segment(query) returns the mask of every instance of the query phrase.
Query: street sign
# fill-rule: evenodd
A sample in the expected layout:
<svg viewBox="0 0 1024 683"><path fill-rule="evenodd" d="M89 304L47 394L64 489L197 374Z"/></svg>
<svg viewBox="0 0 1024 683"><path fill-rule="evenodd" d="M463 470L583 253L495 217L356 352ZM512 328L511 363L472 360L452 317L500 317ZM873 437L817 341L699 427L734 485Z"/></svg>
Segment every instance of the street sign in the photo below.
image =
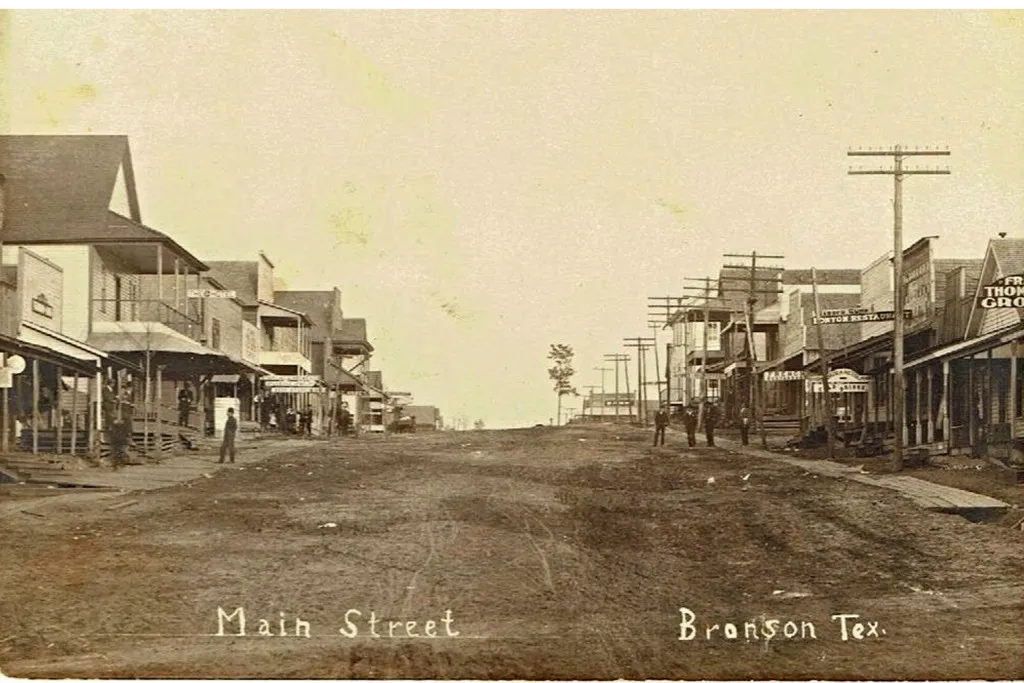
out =
<svg viewBox="0 0 1024 683"><path fill-rule="evenodd" d="M209 288L203 288L201 289L187 289L187 298L197 299L212 298L218 298L229 299L238 297L236 290L221 290Z"/></svg>
<svg viewBox="0 0 1024 683"><path fill-rule="evenodd" d="M26 364L24 358L19 355L15 354L10 356L6 359L6 368L9 369L12 374L19 374L25 370Z"/></svg>
<svg viewBox="0 0 1024 683"><path fill-rule="evenodd" d="M804 379L804 372L800 370L790 370L786 371L767 371L763 373L764 380L768 382L785 381L798 381Z"/></svg>
<svg viewBox="0 0 1024 683"><path fill-rule="evenodd" d="M827 324L850 323L881 322L893 321L895 317L895 311L873 311L866 309L833 309L821 311L820 317L812 317L812 324ZM913 318L911 310L904 310L903 319L909 319Z"/></svg>

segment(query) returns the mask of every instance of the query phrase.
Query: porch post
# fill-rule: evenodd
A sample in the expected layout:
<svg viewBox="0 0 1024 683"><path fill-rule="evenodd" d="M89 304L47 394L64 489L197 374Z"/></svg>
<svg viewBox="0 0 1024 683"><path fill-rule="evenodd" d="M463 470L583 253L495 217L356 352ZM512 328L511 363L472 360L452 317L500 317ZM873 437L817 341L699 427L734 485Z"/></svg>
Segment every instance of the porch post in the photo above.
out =
<svg viewBox="0 0 1024 683"><path fill-rule="evenodd" d="M101 406L99 392L101 374L98 367L95 374L87 376L87 418L86 422L87 436L87 450L90 452L94 451L96 444L96 434L100 426Z"/></svg>
<svg viewBox="0 0 1024 683"><path fill-rule="evenodd" d="M163 439L163 405L162 401L163 393L163 377L162 375L163 365L157 365L156 372L156 415L157 435L158 443L157 450L160 451Z"/></svg>
<svg viewBox="0 0 1024 683"><path fill-rule="evenodd" d="M62 453L63 446L63 369L59 364L57 367L55 404L55 408L57 417L55 450L58 455Z"/></svg>
<svg viewBox="0 0 1024 683"><path fill-rule="evenodd" d="M1009 409L1008 414L1010 425L1010 431L1011 441L1016 439L1017 435L1017 364L1017 340L1013 340L1011 344L1010 375L1009 382Z"/></svg>
<svg viewBox="0 0 1024 683"><path fill-rule="evenodd" d="M915 426L915 445L920 446L922 439L922 431L921 418L922 412L921 408L922 398L922 374L920 366L914 374L915 396L914 406L915 410L914 418Z"/></svg>
<svg viewBox="0 0 1024 683"><path fill-rule="evenodd" d="M969 443L972 447L975 443L975 439L977 404L977 398L975 394L974 377L974 355L967 356L968 366L968 404L969 408L968 415Z"/></svg>
<svg viewBox="0 0 1024 683"><path fill-rule="evenodd" d="M158 300L162 302L163 298L163 249L162 244L158 243L156 246L157 252L157 267L158 273L157 280Z"/></svg>
<svg viewBox="0 0 1024 683"><path fill-rule="evenodd" d="M71 455L77 455L77 418L78 384L79 374L76 368L73 375L73 382L71 412L72 419L71 424ZM85 413L88 415L88 411Z"/></svg>
<svg viewBox="0 0 1024 683"><path fill-rule="evenodd" d="M952 417L950 387L950 370L951 360L944 360L942 364L943 381L942 396L940 403L940 410L942 414L943 433L947 444L947 453L951 455L953 446L952 429L953 422Z"/></svg>
<svg viewBox="0 0 1024 683"><path fill-rule="evenodd" d="M40 384L39 367L39 360L34 358L32 361L32 423L32 451L34 455L38 455L38 424L40 419L39 404Z"/></svg>
<svg viewBox="0 0 1024 683"><path fill-rule="evenodd" d="M10 394L10 390L5 387L2 391L2 396L3 404L2 409L3 431L0 437L0 447L3 453L9 452L10 424L9 406Z"/></svg>
<svg viewBox="0 0 1024 683"><path fill-rule="evenodd" d="M892 423L893 427L893 436L896 437L896 409L895 405L896 399L896 387L894 387L896 375L891 369L889 372L889 402L886 406L886 433L889 434L889 424ZM906 443L905 438L903 443Z"/></svg>
<svg viewBox="0 0 1024 683"><path fill-rule="evenodd" d="M994 419L992 407L994 395L993 386L993 374L992 370L993 348L988 348L986 356L986 393L983 404L983 414L987 432L991 430L987 429L994 424ZM999 416L995 415L996 419Z"/></svg>
<svg viewBox="0 0 1024 683"><path fill-rule="evenodd" d="M928 365L927 372L927 400L928 430L927 439L928 443L933 443L935 439L935 431L936 412L934 408L934 368Z"/></svg>

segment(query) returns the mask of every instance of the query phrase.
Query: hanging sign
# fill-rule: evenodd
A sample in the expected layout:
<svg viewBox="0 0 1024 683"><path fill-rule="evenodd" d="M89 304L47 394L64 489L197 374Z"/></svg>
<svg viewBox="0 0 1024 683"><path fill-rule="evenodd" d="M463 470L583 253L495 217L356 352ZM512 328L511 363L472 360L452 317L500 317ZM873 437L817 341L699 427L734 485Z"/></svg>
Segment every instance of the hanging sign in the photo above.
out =
<svg viewBox="0 0 1024 683"><path fill-rule="evenodd" d="M325 393L326 389L324 387L308 386L295 386L293 385L285 386L278 385L269 387L270 394L314 394Z"/></svg>
<svg viewBox="0 0 1024 683"><path fill-rule="evenodd" d="M0 367L0 388L8 389L13 387L13 373L9 367Z"/></svg>
<svg viewBox="0 0 1024 683"><path fill-rule="evenodd" d="M319 375L272 375L261 378L266 387L282 386L311 387L321 384L321 379Z"/></svg>
<svg viewBox="0 0 1024 683"><path fill-rule="evenodd" d="M868 391L870 377L862 375L852 370L843 368L833 370L828 373L829 393L864 393ZM810 380L811 389L812 393L824 393L822 378L818 377Z"/></svg>
<svg viewBox="0 0 1024 683"><path fill-rule="evenodd" d="M763 377L766 382L793 381L803 380L805 377L804 372L800 370L785 370L781 371L767 371L763 373Z"/></svg>
<svg viewBox="0 0 1024 683"><path fill-rule="evenodd" d="M234 290L223 290L208 288L200 289L187 289L187 298L194 299L217 298L233 299L237 297L237 292Z"/></svg>
<svg viewBox="0 0 1024 683"><path fill-rule="evenodd" d="M895 311L874 311L862 308L852 309L833 309L821 311L819 316L812 318L812 324L862 323L869 322L886 322L895 320ZM903 315L904 319L911 319L913 315L911 310L905 309Z"/></svg>
<svg viewBox="0 0 1024 683"><path fill-rule="evenodd" d="M1024 308L1024 275L1010 275L1002 278L988 285L981 288L981 295L978 300L979 307L987 309L996 308Z"/></svg>

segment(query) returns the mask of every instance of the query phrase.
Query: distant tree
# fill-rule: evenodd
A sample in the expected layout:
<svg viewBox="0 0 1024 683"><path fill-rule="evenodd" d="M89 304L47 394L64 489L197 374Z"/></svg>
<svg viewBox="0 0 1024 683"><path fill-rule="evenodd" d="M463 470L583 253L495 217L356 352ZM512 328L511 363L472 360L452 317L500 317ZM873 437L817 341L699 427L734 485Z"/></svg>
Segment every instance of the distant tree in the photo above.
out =
<svg viewBox="0 0 1024 683"><path fill-rule="evenodd" d="M561 425L561 409L562 397L568 395L577 395L570 380L576 371L572 368L574 352L571 346L563 344L552 344L547 358L555 363L548 369L549 377L554 383L554 389L558 398L558 405L556 414L557 424Z"/></svg>
<svg viewBox="0 0 1024 683"><path fill-rule="evenodd" d="M482 430L485 428L485 424L484 420L480 419L477 419L474 423L474 429L478 430Z"/></svg>

